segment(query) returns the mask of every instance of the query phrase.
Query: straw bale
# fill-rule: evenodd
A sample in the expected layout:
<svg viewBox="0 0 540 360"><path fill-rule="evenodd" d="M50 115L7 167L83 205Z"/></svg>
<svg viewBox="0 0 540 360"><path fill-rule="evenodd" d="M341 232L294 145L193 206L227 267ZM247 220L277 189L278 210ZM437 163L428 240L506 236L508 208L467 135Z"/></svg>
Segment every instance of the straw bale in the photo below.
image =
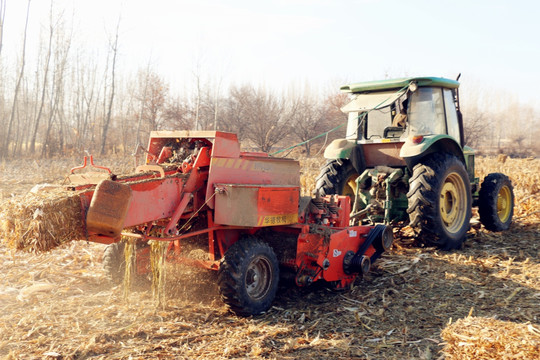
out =
<svg viewBox="0 0 540 360"><path fill-rule="evenodd" d="M69 241L84 238L84 229L82 220L81 205L79 193L60 188L47 191L31 192L19 197L14 197L3 202L0 212L0 239L12 249L36 252L47 251Z"/></svg>
<svg viewBox="0 0 540 360"><path fill-rule="evenodd" d="M457 359L461 360L508 359L540 359L540 326L527 323L517 323L482 317L469 317L459 320L445 328L441 334L446 343L443 350L448 360Z"/></svg>

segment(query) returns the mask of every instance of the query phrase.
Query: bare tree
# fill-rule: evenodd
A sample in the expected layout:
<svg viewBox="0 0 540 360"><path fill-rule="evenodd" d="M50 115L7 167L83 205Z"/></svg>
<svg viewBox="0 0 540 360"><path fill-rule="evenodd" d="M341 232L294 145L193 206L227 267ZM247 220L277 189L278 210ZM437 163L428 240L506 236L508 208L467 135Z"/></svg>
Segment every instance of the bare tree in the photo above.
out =
<svg viewBox="0 0 540 360"><path fill-rule="evenodd" d="M161 115L164 110L165 101L168 94L168 87L158 75L154 73L150 73L147 77L145 88L145 97L142 98L143 104L143 118L147 121L148 131L159 130L162 124L163 119Z"/></svg>
<svg viewBox="0 0 540 360"><path fill-rule="evenodd" d="M5 21L6 8L6 4L7 0L0 0L0 55L1 55L3 44L4 25Z"/></svg>
<svg viewBox="0 0 540 360"><path fill-rule="evenodd" d="M75 121L75 129L74 148L81 150L85 149L89 137L91 120L95 115L94 107L98 102L97 98L99 95L96 89L98 80L97 75L98 70L96 64L86 64L82 63L80 54L76 57L74 87L75 104L73 104L73 117Z"/></svg>
<svg viewBox="0 0 540 360"><path fill-rule="evenodd" d="M327 95L324 101L326 125L328 131L340 125L345 125L347 120L347 115L341 111L341 108L347 104L350 100L348 94L344 93L332 93L329 95ZM340 130L329 134L329 139L337 138L344 135L345 131L345 126L344 126Z"/></svg>
<svg viewBox="0 0 540 360"><path fill-rule="evenodd" d="M236 100L238 104L233 104L241 109L240 118L242 122L242 126L246 126L246 135L262 152L267 152L288 134L290 128L285 117L285 100L276 96L261 88L255 89L251 86L243 86L236 93Z"/></svg>
<svg viewBox="0 0 540 360"><path fill-rule="evenodd" d="M163 126L172 130L187 130L192 129L193 125L191 111L186 103L179 98L176 98L169 101L166 105L163 116L164 119Z"/></svg>
<svg viewBox="0 0 540 360"><path fill-rule="evenodd" d="M115 94L115 86L116 66L116 62L118 51L118 43L119 33L120 19L119 17L117 24L114 43L110 44L113 55L112 61L111 78L111 90L109 98L107 113L104 122L102 130L101 141L101 145L100 154L103 155L106 153L106 144L109 127L111 123L112 110Z"/></svg>
<svg viewBox="0 0 540 360"><path fill-rule="evenodd" d="M464 114L464 136L465 144L471 147L475 148L479 146L485 138L485 134L486 122L485 114L479 111L476 107L468 110L466 114Z"/></svg>
<svg viewBox="0 0 540 360"><path fill-rule="evenodd" d="M307 156L310 156L311 148L313 144L312 138L313 139L326 131L325 114L324 104L321 104L316 98L308 96L305 96L295 99L290 108L291 130L299 141L303 144Z"/></svg>
<svg viewBox="0 0 540 360"><path fill-rule="evenodd" d="M51 59L52 49L52 42L55 28L53 24L52 13L52 1L51 3L50 18L47 51L43 73L43 78L39 109L35 119L34 120L31 138L29 148L30 153L34 154L38 130L42 116L45 103L45 98L47 90L48 85L49 67Z"/></svg>
<svg viewBox="0 0 540 360"><path fill-rule="evenodd" d="M142 99L139 99L140 104L140 108L138 116L138 121L136 135L136 146L138 147L140 143L140 136L142 121L144 114L145 104L145 100L147 96L150 70L150 60L147 65L147 67L144 74L144 78L143 82L144 84L142 87ZM136 152L139 149L135 149Z"/></svg>
<svg viewBox="0 0 540 360"><path fill-rule="evenodd" d="M242 100L245 95L253 90L251 87L245 86L241 87L232 87L229 91L229 95L225 100L221 117L220 128L225 131L237 133L239 140L243 140L246 136L247 130L246 123L243 117L245 102Z"/></svg>
<svg viewBox="0 0 540 360"><path fill-rule="evenodd" d="M16 86L14 92L13 101L11 110L11 114L8 123L8 127L5 139L3 142L0 153L0 158L4 158L8 156L10 143L12 132L14 122L17 108L17 100L23 78L25 69L26 57L26 45L28 24L30 9L31 0L28 0L27 7L23 40L23 46L22 51L21 62L19 72L17 79Z"/></svg>

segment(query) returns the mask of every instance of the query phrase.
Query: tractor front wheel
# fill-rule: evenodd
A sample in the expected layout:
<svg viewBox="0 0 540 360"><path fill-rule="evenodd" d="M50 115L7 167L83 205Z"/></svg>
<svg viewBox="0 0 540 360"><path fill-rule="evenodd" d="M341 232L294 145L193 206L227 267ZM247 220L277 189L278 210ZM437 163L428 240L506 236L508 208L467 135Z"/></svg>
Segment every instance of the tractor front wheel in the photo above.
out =
<svg viewBox="0 0 540 360"><path fill-rule="evenodd" d="M222 259L218 273L218 282L222 299L234 313L243 316L257 315L269 309L277 291L279 278L279 265L276 255L270 246L256 237L246 236L235 243L229 248Z"/></svg>
<svg viewBox="0 0 540 360"><path fill-rule="evenodd" d="M491 173L485 177L479 192L478 209L481 223L490 231L500 231L507 230L512 222L514 201L513 187L511 181L506 175L499 173Z"/></svg>
<svg viewBox="0 0 540 360"><path fill-rule="evenodd" d="M470 224L472 200L468 175L464 165L458 158L450 154L436 153L427 158L423 162L416 165L413 170L413 174L409 182L410 188L407 194L408 200L408 212L411 226L416 229L419 239L427 245L433 245L445 250L460 248L465 238Z"/></svg>

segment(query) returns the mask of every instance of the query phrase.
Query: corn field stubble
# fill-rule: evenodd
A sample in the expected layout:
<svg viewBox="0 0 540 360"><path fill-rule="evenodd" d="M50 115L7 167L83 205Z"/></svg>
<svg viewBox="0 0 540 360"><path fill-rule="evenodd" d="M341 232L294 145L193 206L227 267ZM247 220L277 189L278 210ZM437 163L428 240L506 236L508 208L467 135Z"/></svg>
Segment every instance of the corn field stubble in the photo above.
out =
<svg viewBox="0 0 540 360"><path fill-rule="evenodd" d="M101 258L104 246L81 241L69 242L49 252L34 254L16 252L0 244L0 356L9 359L47 358L52 359L202 359L259 358L272 359L323 358L340 359L461 359L540 358L540 160L508 159L503 163L494 158L478 158L477 173L480 178L491 172L503 172L512 178L516 198L515 221L510 230L502 233L490 233L474 222L463 249L450 252L412 246L414 240L408 228L401 230L392 249L376 263L372 272L356 282L351 290L336 293L321 287L300 289L288 284L282 284L272 308L264 315L253 318L242 318L229 313L218 297L215 274L192 269L168 269L166 301L162 307L156 307L150 289L134 287L126 301L122 285L114 287L108 283L101 267ZM36 183L60 183L71 167L78 165L77 160L53 160L45 162L26 160L0 163L0 195L4 200L26 192ZM301 182L306 196L314 187L314 181L323 159L303 159ZM110 158L103 162L117 173L130 172L132 160Z"/></svg>

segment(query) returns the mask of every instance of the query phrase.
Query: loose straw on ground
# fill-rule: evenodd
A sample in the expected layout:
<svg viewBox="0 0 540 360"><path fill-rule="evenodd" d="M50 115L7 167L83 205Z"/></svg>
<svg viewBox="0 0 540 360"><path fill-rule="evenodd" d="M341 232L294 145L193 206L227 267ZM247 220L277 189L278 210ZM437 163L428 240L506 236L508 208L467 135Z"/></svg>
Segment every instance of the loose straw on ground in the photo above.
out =
<svg viewBox="0 0 540 360"><path fill-rule="evenodd" d="M520 359L525 360L540 359L540 330L537 325L526 323L517 323L481 317L468 317L459 320L445 328L441 334L446 343L444 351L447 360L457 360Z"/></svg>

